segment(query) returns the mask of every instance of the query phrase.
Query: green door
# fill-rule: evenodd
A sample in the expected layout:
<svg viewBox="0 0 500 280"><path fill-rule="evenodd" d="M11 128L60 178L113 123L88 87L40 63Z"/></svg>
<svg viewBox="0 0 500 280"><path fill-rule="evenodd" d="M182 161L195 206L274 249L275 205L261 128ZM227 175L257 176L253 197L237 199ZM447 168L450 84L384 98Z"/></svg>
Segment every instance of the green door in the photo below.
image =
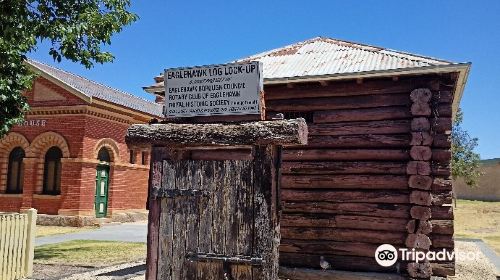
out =
<svg viewBox="0 0 500 280"><path fill-rule="evenodd" d="M99 218L106 217L107 213L108 197L108 193L109 171L109 166L105 165L98 165L96 175L96 184L95 201L95 205L96 217Z"/></svg>

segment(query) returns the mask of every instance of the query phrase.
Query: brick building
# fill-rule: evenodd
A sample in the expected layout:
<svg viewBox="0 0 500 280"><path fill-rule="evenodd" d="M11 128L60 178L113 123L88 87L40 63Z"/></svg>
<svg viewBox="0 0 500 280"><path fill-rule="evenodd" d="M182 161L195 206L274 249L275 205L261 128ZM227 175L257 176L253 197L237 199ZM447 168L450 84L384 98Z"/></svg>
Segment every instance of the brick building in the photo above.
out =
<svg viewBox="0 0 500 280"><path fill-rule="evenodd" d="M145 149L129 149L125 143L124 136L129 125L135 123L147 123L150 119L161 116L163 106L111 88L56 68L34 61L27 61L31 68L39 75L30 91L26 93L31 109L22 125L15 126L7 135L0 140L0 211L21 211L32 207L38 209L39 213L50 214L109 217L119 212L144 211L147 197L147 184L149 168L149 151Z"/></svg>

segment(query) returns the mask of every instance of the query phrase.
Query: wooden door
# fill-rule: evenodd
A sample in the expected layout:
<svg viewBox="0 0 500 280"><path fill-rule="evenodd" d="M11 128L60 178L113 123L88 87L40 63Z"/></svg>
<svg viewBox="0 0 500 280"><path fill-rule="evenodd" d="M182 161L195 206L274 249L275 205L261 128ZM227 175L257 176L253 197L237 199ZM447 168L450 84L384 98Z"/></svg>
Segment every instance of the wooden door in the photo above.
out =
<svg viewBox="0 0 500 280"><path fill-rule="evenodd" d="M98 218L107 217L108 196L109 174L109 166L105 165L98 165L96 172L96 180L95 203L95 207L96 217Z"/></svg>
<svg viewBox="0 0 500 280"><path fill-rule="evenodd" d="M208 279L219 280L240 280L277 279L279 229L275 207L272 199L276 197L276 190L274 166L275 162L271 160L267 163L257 160L165 160L153 163L153 183L158 185L156 196L160 203L157 274L156 278L149 279L202 280ZM155 176L155 172L160 172L162 176ZM265 157L265 152L259 155ZM272 154L267 159L273 159Z"/></svg>

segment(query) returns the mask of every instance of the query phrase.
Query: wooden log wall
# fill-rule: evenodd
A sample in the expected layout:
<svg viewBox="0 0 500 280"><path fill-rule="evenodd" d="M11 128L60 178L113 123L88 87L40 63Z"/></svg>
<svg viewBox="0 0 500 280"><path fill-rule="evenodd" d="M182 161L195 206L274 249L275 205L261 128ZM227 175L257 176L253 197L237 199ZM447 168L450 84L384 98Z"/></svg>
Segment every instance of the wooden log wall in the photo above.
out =
<svg viewBox="0 0 500 280"><path fill-rule="evenodd" d="M417 278L427 278L432 272L438 276L454 274L453 263L436 263L421 265L400 263L388 268L379 266L374 259L374 252L378 245L388 243L398 247L414 247L433 250L445 247L453 249L453 214L451 204L450 157L450 138L453 94L455 77L444 75L401 78L397 80L387 79L366 80L361 83L354 81L337 82L324 85L309 83L292 86L266 86L266 104L268 113L284 113L285 118L304 116L308 122L309 137L307 146L286 146L283 152L281 191L282 208L280 262L282 266L320 269L320 259L327 261L332 269L380 272L399 272Z"/></svg>

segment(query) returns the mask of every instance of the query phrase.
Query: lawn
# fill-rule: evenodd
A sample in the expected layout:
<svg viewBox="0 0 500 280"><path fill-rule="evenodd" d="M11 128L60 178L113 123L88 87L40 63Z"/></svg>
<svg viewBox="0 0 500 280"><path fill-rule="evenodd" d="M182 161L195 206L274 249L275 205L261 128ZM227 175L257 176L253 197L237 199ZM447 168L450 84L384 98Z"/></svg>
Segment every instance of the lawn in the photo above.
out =
<svg viewBox="0 0 500 280"><path fill-rule="evenodd" d="M123 242L105 241L80 240L76 240L60 243L40 246L35 248L34 262L41 264L58 264L84 266L103 267L123 263L144 260L146 256L146 243L140 243Z"/></svg>
<svg viewBox="0 0 500 280"><path fill-rule="evenodd" d="M455 215L455 237L474 238L478 238L482 239L487 243L500 255L500 202L488 202L464 200L457 200L457 208L454 209Z"/></svg>
<svg viewBox="0 0 500 280"><path fill-rule="evenodd" d="M36 237L40 237L54 235L72 233L86 231L95 229L98 227L73 227L51 226L45 226L37 225L36 228Z"/></svg>

